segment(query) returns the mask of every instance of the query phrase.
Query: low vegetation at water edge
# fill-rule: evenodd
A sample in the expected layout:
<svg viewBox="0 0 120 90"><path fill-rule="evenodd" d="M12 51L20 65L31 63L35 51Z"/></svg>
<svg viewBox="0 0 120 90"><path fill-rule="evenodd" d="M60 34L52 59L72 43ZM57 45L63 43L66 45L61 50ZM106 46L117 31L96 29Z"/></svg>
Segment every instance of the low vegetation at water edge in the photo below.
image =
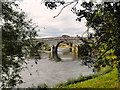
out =
<svg viewBox="0 0 120 90"><path fill-rule="evenodd" d="M53 88L57 88L66 86L71 84L75 84L81 82L86 81L90 79L93 79L100 76L110 72L112 69L111 67L107 66L104 68L102 68L104 69L98 72L99 73L91 74L87 76L80 75L77 79L70 79L66 82L62 82L57 84L54 86L53 87Z"/></svg>
<svg viewBox="0 0 120 90"><path fill-rule="evenodd" d="M61 88L118 88L119 83L118 76L118 70L117 69L113 69L112 71L106 74L99 76L96 78L90 79L83 82L79 82L75 84L72 84L64 86L58 87Z"/></svg>

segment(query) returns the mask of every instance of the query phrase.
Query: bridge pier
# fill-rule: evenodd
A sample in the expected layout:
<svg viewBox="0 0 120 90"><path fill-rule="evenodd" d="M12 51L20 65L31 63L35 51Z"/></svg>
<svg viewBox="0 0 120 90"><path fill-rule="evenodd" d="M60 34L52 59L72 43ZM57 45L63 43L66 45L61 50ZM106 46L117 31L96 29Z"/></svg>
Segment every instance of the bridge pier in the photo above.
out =
<svg viewBox="0 0 120 90"><path fill-rule="evenodd" d="M76 45L76 59L79 59L80 55L79 57L80 52L79 54L80 48L80 46L78 45Z"/></svg>
<svg viewBox="0 0 120 90"><path fill-rule="evenodd" d="M70 52L72 52L72 45L74 44L71 43L69 44L70 48Z"/></svg>
<svg viewBox="0 0 120 90"><path fill-rule="evenodd" d="M54 47L55 49L54 45L52 46L51 47L51 56L50 54L51 59L54 58Z"/></svg>
<svg viewBox="0 0 120 90"><path fill-rule="evenodd" d="M57 47L53 45L52 47L51 45L51 59L54 59L56 61L61 61L61 58L58 56L57 51Z"/></svg>
<svg viewBox="0 0 120 90"><path fill-rule="evenodd" d="M75 45L73 43L72 47L72 51L73 61L75 58Z"/></svg>
<svg viewBox="0 0 120 90"><path fill-rule="evenodd" d="M78 59L80 59L80 45L78 45Z"/></svg>
<svg viewBox="0 0 120 90"><path fill-rule="evenodd" d="M77 45L73 44L72 49L73 60L80 58L79 57L79 45Z"/></svg>
<svg viewBox="0 0 120 90"><path fill-rule="evenodd" d="M76 50L75 48L76 51L75 52L76 59L78 59L78 45L75 46Z"/></svg>

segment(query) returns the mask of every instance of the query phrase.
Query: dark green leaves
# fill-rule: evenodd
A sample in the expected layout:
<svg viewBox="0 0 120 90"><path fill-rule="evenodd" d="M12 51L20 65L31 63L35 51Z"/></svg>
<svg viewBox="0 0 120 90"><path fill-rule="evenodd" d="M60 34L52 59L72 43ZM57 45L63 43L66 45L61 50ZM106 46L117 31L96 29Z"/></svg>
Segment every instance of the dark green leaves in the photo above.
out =
<svg viewBox="0 0 120 90"><path fill-rule="evenodd" d="M1 17L4 21L4 25L2 27L2 79L3 85L2 83L2 88L12 88L16 86L18 84L22 83L21 76L20 77L19 72L23 69L22 64L25 63L25 59L21 57L25 57L30 54L31 48L33 46L35 46L35 42L33 38L35 38L36 35L37 37L37 29L36 31L37 26L36 25L32 23L32 20L27 18L25 14L18 6L19 5L14 3L16 2L9 2L6 1L2 2L2 15ZM34 51L34 49L31 50ZM23 51L24 49L24 53Z"/></svg>

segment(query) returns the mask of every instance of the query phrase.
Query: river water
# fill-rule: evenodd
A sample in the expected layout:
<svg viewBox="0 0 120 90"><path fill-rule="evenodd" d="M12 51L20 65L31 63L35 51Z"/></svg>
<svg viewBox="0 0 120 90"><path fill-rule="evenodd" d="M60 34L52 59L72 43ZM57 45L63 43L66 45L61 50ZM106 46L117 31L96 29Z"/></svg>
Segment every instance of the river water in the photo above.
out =
<svg viewBox="0 0 120 90"><path fill-rule="evenodd" d="M64 82L71 78L75 78L79 77L80 74L85 75L93 74L92 68L88 68L88 66L82 65L80 61L78 60L73 60L72 57L72 53L70 53L68 49L63 48L59 48L58 51L59 56L63 60L59 62L56 62L52 60L49 59L49 53L42 53L41 55L41 59L38 59L37 64L36 64L34 59L26 59L26 62L29 64L25 64L22 66L26 67L21 73L21 75L23 79L24 83L18 86L19 87L24 88L29 87L33 86L31 85L37 86L41 84L45 83L49 86L51 87L60 82ZM66 53L68 54L65 54Z"/></svg>

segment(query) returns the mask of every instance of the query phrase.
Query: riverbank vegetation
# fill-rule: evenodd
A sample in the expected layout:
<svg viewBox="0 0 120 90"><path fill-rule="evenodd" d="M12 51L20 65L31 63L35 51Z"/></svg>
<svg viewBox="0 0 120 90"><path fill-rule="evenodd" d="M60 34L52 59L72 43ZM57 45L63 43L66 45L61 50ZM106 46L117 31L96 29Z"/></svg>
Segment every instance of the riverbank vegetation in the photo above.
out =
<svg viewBox="0 0 120 90"><path fill-rule="evenodd" d="M39 50L43 50L50 51L51 49L49 45L47 44L43 45L39 48Z"/></svg>
<svg viewBox="0 0 120 90"><path fill-rule="evenodd" d="M59 44L59 48L72 48L69 44L65 44L61 43Z"/></svg>
<svg viewBox="0 0 120 90"><path fill-rule="evenodd" d="M107 66L100 71L100 72L93 74L91 74L87 76L80 75L77 79L70 79L66 82L62 82L58 84L57 84L54 86L52 87L55 88L65 87L72 84L76 84L82 82L88 81L88 80L96 78L102 75L104 75L110 72L111 70L112 72L112 68L108 66Z"/></svg>
<svg viewBox="0 0 120 90"><path fill-rule="evenodd" d="M85 81L83 82L74 83L67 85L63 86L65 85L58 87L61 88L118 88L119 83L118 76L118 70L117 69L113 69L112 71L106 74L102 74L95 78L94 79L94 75L93 74L93 78Z"/></svg>

